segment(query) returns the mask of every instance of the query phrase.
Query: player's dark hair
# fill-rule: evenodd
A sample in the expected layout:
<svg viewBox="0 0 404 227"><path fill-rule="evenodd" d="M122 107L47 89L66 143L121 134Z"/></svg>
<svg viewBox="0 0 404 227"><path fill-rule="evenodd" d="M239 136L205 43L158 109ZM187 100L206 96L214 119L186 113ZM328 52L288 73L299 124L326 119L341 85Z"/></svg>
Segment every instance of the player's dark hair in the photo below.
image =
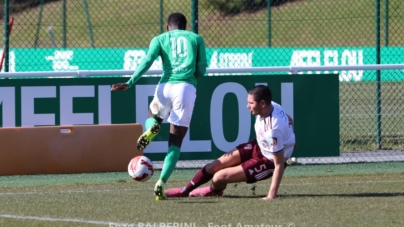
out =
<svg viewBox="0 0 404 227"><path fill-rule="evenodd" d="M178 29L183 30L187 29L186 28L187 21L185 16L181 13L172 13L168 18L168 25L173 25L178 27Z"/></svg>
<svg viewBox="0 0 404 227"><path fill-rule="evenodd" d="M272 95L271 91L268 86L262 85L258 85L254 87L248 93L254 97L254 101L258 102L262 100L264 100L267 104L271 103L272 99Z"/></svg>

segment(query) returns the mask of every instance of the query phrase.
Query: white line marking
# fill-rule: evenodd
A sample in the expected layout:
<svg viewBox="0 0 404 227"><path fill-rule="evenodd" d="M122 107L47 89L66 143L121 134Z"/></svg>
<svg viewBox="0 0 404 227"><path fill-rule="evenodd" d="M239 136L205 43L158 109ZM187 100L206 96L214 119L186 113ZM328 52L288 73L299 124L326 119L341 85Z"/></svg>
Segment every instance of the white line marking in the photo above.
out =
<svg viewBox="0 0 404 227"><path fill-rule="evenodd" d="M78 190L64 191L44 192L39 191L29 192L22 192L10 193L4 192L6 193L0 193L0 196L5 195L40 195L51 194L78 193L105 193L112 192L114 193L119 192L136 191L149 190L153 190L153 188L146 188L148 189L142 188L144 189L136 188L132 188L130 189L123 189L117 190L113 189L97 190Z"/></svg>
<svg viewBox="0 0 404 227"><path fill-rule="evenodd" d="M42 221L59 222L67 222L82 223L99 225L103 225L122 226L138 226L134 224L122 223L118 223L102 221L89 220L77 219L69 219L51 218L47 217L27 216L15 215L5 214L1 214L0 217L13 219L34 220Z"/></svg>

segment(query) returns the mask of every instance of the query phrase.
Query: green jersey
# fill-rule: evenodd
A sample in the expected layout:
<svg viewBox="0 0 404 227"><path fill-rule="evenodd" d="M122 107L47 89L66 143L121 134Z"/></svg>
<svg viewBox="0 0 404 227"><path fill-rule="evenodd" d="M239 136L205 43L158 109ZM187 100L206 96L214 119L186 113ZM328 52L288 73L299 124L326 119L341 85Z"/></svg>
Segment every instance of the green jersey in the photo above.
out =
<svg viewBox="0 0 404 227"><path fill-rule="evenodd" d="M127 84L131 86L150 68L156 58L160 55L163 65L163 73L159 82L160 83L180 83L184 82L192 84L196 87L197 79L205 74L207 65L205 46L203 38L199 35L189 31L183 30L171 30L153 38L150 44L148 52L145 58L141 62L135 72L128 81Z"/></svg>

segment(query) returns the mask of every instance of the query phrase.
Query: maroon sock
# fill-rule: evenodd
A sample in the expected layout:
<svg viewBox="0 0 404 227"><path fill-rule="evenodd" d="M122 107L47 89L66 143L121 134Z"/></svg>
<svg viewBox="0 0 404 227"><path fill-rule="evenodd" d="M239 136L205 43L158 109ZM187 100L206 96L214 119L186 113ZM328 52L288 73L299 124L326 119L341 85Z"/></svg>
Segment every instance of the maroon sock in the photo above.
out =
<svg viewBox="0 0 404 227"><path fill-rule="evenodd" d="M209 174L206 170L206 166L205 166L197 172L190 182L189 181L185 188L185 191L189 193L190 192L201 185L211 180L213 176L213 174Z"/></svg>

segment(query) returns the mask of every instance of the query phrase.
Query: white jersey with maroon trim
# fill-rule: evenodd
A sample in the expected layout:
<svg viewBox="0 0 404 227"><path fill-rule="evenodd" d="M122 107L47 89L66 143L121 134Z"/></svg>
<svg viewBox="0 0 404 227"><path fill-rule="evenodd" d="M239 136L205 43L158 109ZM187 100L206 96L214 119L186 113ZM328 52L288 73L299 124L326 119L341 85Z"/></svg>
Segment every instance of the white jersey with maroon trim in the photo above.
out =
<svg viewBox="0 0 404 227"><path fill-rule="evenodd" d="M256 138L259 146L263 155L267 158L273 160L272 155L282 151L283 150L285 151L284 156L286 160L290 158L293 152L295 143L295 137L292 126L289 123L288 117L283 109L278 103L272 102L273 110L269 113L265 117L257 116L255 124Z"/></svg>

